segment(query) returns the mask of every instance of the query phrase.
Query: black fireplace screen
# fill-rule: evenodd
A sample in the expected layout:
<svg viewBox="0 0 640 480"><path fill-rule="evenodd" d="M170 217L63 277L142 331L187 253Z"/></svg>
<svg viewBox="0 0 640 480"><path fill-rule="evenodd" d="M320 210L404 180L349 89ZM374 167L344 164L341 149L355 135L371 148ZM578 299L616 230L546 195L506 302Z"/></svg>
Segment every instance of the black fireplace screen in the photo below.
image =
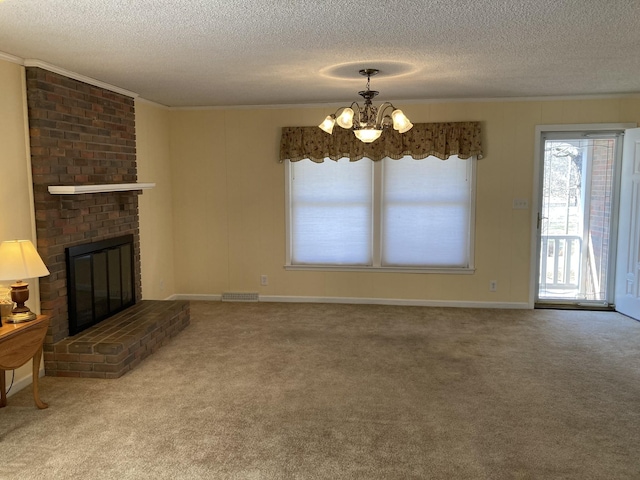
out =
<svg viewBox="0 0 640 480"><path fill-rule="evenodd" d="M66 248L68 280L69 324L70 335L74 335L92 326L135 303L134 274L133 234L97 242Z"/></svg>

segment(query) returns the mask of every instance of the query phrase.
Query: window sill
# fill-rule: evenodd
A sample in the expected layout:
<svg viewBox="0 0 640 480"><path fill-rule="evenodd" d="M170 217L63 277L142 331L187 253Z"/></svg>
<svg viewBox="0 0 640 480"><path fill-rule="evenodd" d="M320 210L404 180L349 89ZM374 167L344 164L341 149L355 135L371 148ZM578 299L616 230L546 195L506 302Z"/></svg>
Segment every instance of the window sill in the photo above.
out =
<svg viewBox="0 0 640 480"><path fill-rule="evenodd" d="M475 267L470 267L465 268L455 267L448 268L442 267L438 268L420 267L403 267L399 266L387 267L359 266L340 265L284 265L285 270L298 271L316 271L355 272L390 273L429 274L456 274L467 275L475 273Z"/></svg>

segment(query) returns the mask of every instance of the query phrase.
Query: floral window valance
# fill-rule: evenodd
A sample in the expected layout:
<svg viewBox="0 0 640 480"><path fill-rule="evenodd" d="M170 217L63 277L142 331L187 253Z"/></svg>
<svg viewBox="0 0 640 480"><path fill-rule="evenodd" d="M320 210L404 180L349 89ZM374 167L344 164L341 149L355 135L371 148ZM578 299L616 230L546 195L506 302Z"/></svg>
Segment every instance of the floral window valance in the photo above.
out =
<svg viewBox="0 0 640 480"><path fill-rule="evenodd" d="M352 131L340 128L335 128L332 135L326 133L317 127L283 127L280 150L280 161L289 160L293 162L308 158L317 163L322 163L326 157L335 160L347 158L354 162L366 157L376 162L386 157L399 159L407 155L420 160L432 155L445 161L451 154L465 160L473 156L482 159L483 151L482 146L480 122L455 122L453 123L415 123L412 129L403 134L391 129L384 130L379 139L371 143L363 143L355 137Z"/></svg>

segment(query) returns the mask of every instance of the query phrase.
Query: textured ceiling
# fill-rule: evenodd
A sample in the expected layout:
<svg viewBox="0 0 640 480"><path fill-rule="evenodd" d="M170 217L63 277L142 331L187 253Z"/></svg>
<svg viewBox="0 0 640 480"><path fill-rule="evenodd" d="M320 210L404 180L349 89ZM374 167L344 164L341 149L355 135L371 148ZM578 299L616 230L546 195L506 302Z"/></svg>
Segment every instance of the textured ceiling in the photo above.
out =
<svg viewBox="0 0 640 480"><path fill-rule="evenodd" d="M356 72L368 66L382 70L371 82L372 89L381 91L380 100L405 100L640 93L640 0L394 0L240 0L0 0L0 51L25 59L34 59L138 93L143 98L169 106L213 106L336 103L356 100L366 81Z"/></svg>

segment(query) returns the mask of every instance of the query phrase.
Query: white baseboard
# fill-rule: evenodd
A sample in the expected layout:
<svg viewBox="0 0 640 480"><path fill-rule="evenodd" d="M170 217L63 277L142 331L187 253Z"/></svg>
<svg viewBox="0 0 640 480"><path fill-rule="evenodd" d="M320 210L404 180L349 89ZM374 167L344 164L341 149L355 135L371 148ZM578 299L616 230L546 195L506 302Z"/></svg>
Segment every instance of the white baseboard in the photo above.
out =
<svg viewBox="0 0 640 480"><path fill-rule="evenodd" d="M404 299L376 298L348 297L323 297L293 296L259 295L259 302L305 303L361 304L386 305L411 306L441 307L476 308L515 309L532 309L528 302L496 302L436 300ZM166 300L221 301L222 295L194 294L173 294Z"/></svg>
<svg viewBox="0 0 640 480"><path fill-rule="evenodd" d="M276 296L260 295L259 302L319 303L356 304L388 305L407 306L442 307L475 308L525 309L530 308L527 302L479 302L409 299L373 298L349 297L309 297L287 296Z"/></svg>
<svg viewBox="0 0 640 480"><path fill-rule="evenodd" d="M29 373L18 379L14 379L14 382L9 393L7 393L7 398L12 396L23 389L31 386L32 382L32 374L30 369ZM7 378L6 382L7 388L11 385L11 371L6 371ZM39 377L41 378L45 376L45 371L42 366L39 371Z"/></svg>

